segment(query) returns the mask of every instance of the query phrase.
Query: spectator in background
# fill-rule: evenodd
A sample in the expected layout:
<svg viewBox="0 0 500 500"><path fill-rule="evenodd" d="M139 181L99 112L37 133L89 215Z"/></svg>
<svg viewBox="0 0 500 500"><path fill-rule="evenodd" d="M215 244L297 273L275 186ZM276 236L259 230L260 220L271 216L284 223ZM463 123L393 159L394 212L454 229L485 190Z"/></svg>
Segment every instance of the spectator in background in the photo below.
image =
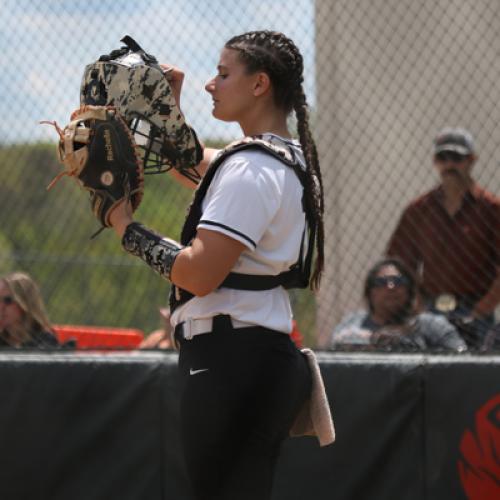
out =
<svg viewBox="0 0 500 500"><path fill-rule="evenodd" d="M415 314L416 283L413 275L402 262L396 259L384 259L377 263L368 273L364 286L364 297L368 306L368 311L361 311L348 315L334 330L332 337L332 348L359 348L369 350L381 348L393 350L445 350L461 352L466 350L466 345L455 328L445 317L427 312Z"/></svg>
<svg viewBox="0 0 500 500"><path fill-rule="evenodd" d="M160 349L169 350L174 348L174 344L172 340L172 328L170 322L170 312L169 308L159 308L162 324L160 329L155 330L145 337L139 346L139 349Z"/></svg>
<svg viewBox="0 0 500 500"><path fill-rule="evenodd" d="M469 325L469 332L476 332L468 340L471 348L482 345L485 332L493 324L495 307L500 303L500 200L477 184L471 174L477 158L472 135L466 130L458 128L445 128L434 139L434 165L441 179L439 186L415 200L405 209L388 245L387 256L399 257L414 273L419 273L419 282L424 307L436 312L446 313L449 318L459 317Z"/></svg>
<svg viewBox="0 0 500 500"><path fill-rule="evenodd" d="M52 330L38 286L30 276L21 272L14 272L0 278L0 347L25 348L52 348L58 346L58 341Z"/></svg>

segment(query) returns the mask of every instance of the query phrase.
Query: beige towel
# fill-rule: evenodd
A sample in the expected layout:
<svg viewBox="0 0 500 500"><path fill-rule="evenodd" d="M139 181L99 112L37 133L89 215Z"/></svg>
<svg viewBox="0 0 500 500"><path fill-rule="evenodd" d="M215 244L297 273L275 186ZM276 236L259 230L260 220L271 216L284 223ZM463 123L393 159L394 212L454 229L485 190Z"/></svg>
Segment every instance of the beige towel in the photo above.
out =
<svg viewBox="0 0 500 500"><path fill-rule="evenodd" d="M311 396L303 405L290 431L290 436L294 437L303 436L316 436L321 446L329 445L335 441L335 430L325 389L317 358L312 350L307 348L300 351L307 357L312 377L312 383Z"/></svg>

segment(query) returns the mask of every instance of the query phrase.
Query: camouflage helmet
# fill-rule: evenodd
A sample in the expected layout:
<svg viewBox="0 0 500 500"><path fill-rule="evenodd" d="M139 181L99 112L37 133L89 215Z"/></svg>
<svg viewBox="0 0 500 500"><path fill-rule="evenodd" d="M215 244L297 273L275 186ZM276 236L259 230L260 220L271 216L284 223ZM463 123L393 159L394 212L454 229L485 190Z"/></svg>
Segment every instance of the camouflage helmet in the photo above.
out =
<svg viewBox="0 0 500 500"><path fill-rule="evenodd" d="M80 88L80 101L82 105L114 106L123 117L130 128L138 145L142 149L145 173L160 173L174 168L195 182L199 181L199 175L194 168L202 159L202 148L193 129L187 124L175 100L169 83L155 57L148 54L131 38L127 36L120 40L127 45L108 54L101 56L99 60L86 66Z"/></svg>

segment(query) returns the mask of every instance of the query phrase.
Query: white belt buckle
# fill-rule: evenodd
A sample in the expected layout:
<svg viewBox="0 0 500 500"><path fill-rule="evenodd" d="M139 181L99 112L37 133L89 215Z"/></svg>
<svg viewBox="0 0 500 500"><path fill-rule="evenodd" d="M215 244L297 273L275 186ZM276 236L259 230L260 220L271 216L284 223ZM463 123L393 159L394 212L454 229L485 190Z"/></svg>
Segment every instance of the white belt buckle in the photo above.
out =
<svg viewBox="0 0 500 500"><path fill-rule="evenodd" d="M457 307L458 303L456 297L452 294L445 293L438 296L435 300L435 307L439 312L444 313L448 313L454 311Z"/></svg>

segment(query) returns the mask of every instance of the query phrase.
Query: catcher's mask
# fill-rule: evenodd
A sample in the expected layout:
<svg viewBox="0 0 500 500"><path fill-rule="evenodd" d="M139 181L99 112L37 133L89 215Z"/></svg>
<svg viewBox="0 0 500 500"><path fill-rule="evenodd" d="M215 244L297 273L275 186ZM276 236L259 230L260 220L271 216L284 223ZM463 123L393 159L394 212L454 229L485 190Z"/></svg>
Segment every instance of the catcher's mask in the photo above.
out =
<svg viewBox="0 0 500 500"><path fill-rule="evenodd" d="M194 168L202 159L202 148L193 129L187 124L177 105L164 71L157 62L156 58L148 54L128 35L121 40L125 46L99 58L99 60L86 66L81 84L80 97L81 104L104 106L114 106L123 117L134 135L137 145L141 148L145 174L161 173L173 168L195 182L199 181L199 175Z"/></svg>

